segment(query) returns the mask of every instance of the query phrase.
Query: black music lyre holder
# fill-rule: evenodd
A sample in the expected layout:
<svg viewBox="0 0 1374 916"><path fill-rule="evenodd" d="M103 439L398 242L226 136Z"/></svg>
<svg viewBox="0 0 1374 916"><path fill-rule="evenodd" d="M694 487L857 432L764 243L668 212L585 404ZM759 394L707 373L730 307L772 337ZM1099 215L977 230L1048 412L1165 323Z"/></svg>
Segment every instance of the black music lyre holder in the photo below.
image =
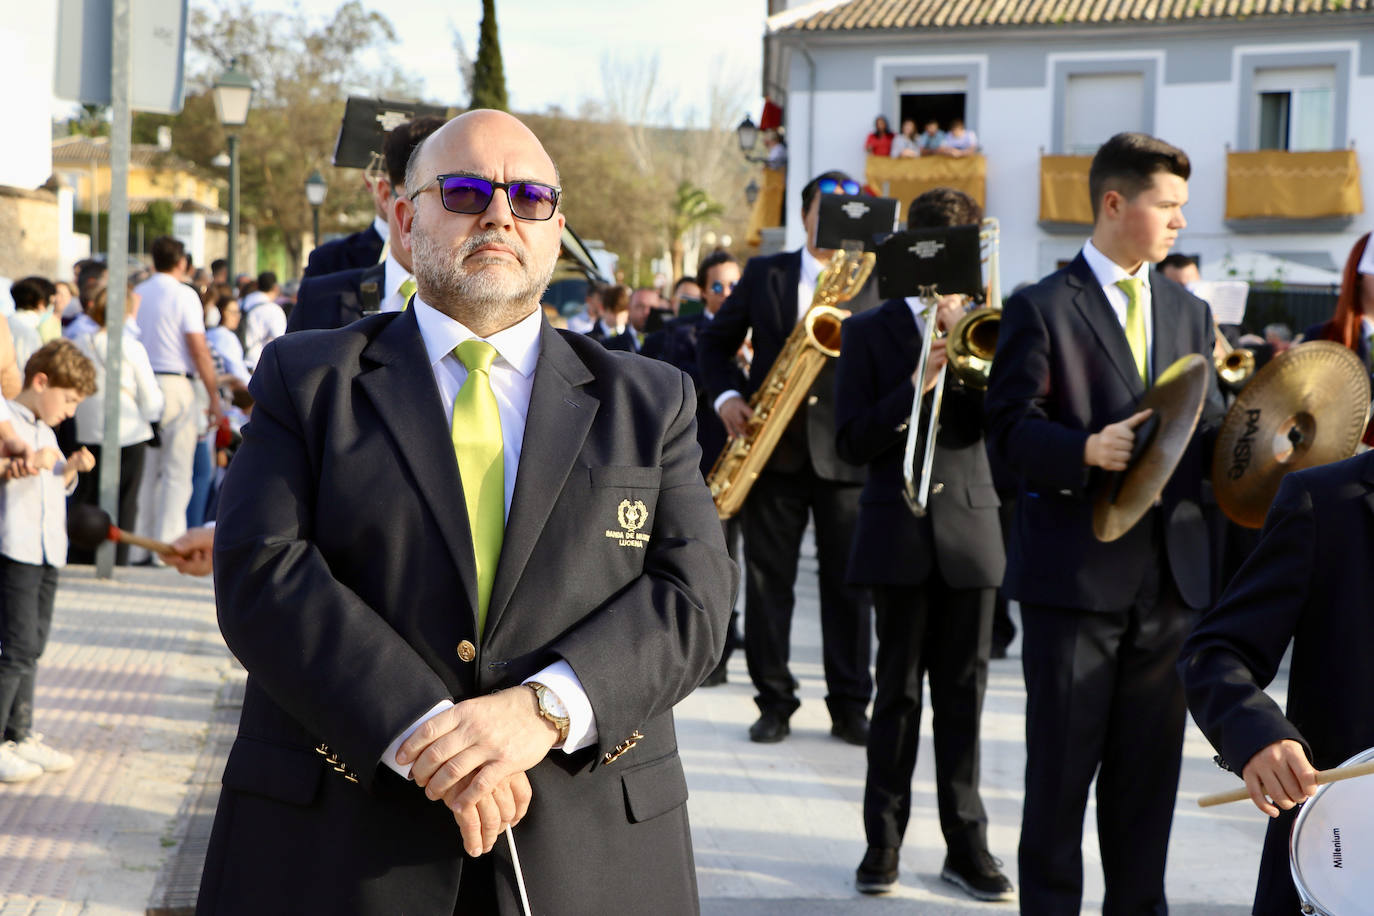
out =
<svg viewBox="0 0 1374 916"><path fill-rule="evenodd" d="M983 296L979 225L912 229L893 234L877 245L877 267L879 295L884 299L903 298L914 295L929 296L961 294L974 298Z"/></svg>
<svg viewBox="0 0 1374 916"><path fill-rule="evenodd" d="M891 234L897 227L900 203L897 199L855 195L823 194L820 200L815 246L820 249L858 251L875 251L881 239Z"/></svg>

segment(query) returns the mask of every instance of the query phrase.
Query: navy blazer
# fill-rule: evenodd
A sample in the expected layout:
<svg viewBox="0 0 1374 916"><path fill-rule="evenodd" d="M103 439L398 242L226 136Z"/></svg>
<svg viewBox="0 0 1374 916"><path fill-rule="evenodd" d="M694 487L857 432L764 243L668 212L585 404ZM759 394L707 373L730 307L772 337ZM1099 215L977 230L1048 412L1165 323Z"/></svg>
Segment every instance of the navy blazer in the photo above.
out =
<svg viewBox="0 0 1374 916"><path fill-rule="evenodd" d="M697 425L698 440L702 448L701 467L703 477L707 476L728 440L724 425L714 408L713 400L703 384L697 358L697 343L700 329L713 319L703 312L695 315L677 318L646 338L642 354L648 357L660 359L673 365L691 377L697 388ZM735 365L735 387L741 391L748 382L743 370Z"/></svg>
<svg viewBox="0 0 1374 916"><path fill-rule="evenodd" d="M752 258L746 264L739 283L710 322L698 332L698 359L703 381L713 399L735 386L735 356L747 333L752 329L753 360L747 385L739 391L747 400L761 385L808 304L797 304L802 250ZM865 471L840 459L835 450L834 360L827 360L768 462L767 471L796 472L809 466L821 479L843 483L863 483ZM875 279L871 279L853 299L840 306L857 314L878 304Z"/></svg>
<svg viewBox="0 0 1374 916"><path fill-rule="evenodd" d="M1103 544L1092 533L1093 500L1108 475L1083 463L1084 446L1089 435L1134 413L1145 390L1121 324L1081 252L1067 267L1012 296L1004 310L984 411L992 457L1019 479L1019 495L1009 545L1005 591L1008 597L1031 603L1092 610L1118 610L1129 606L1137 594L1154 550L1155 526L1162 526L1168 568L1186 605L1198 609L1211 602L1210 542L1199 504L1201 481L1210 464L1211 450L1224 410L1214 373L1208 372L1207 395L1195 436L1162 494L1162 503L1118 540ZM1198 352L1210 359L1215 333L1207 304L1151 268L1153 338L1152 379L1182 356Z"/></svg>
<svg viewBox="0 0 1374 916"><path fill-rule="evenodd" d="M314 248L310 254L302 275L306 278L375 265L380 261L385 241L372 223L363 230L325 243Z"/></svg>
<svg viewBox="0 0 1374 916"><path fill-rule="evenodd" d="M999 504L982 437L982 392L962 386L951 373L944 394L932 471L932 486L927 515L917 519L904 501L904 453L915 392L911 379L918 362L923 337L905 300L896 299L844 321L843 344L837 367L836 408L836 449L842 460L868 466L868 478L861 495L858 520L848 566L847 581L859 585L916 585L925 581L936 563L943 578L952 588L991 588L1000 585L1006 568L998 511ZM920 421L924 430L929 419L929 394Z"/></svg>
<svg viewBox="0 0 1374 916"><path fill-rule="evenodd" d="M554 750L528 772L534 800L516 831L535 912L606 912L633 900L654 900L654 911L686 916L698 910L683 776L671 709L703 680L720 658L738 574L726 551L719 519L699 475L693 386L682 373L662 363L608 352L590 340L543 325L520 462L483 634L477 634L473 547L449 427L413 310L373 316L336 330L287 334L266 347L251 386L257 404L223 486L215 547L216 599L224 639L249 672L238 736L230 753L200 891L200 913L453 913L464 859L451 813L379 762L390 741L439 700L475 697L517 684L560 658L575 670L596 715L597 742L570 755ZM492 851L499 913L519 912L507 843Z"/></svg>
<svg viewBox="0 0 1374 916"><path fill-rule="evenodd" d="M1183 647L1179 664L1193 717L1229 767L1239 773L1254 754L1275 741L1289 739L1302 743L1318 770L1333 767L1374 745L1374 665L1374 563L1369 562L1374 540L1374 451L1345 461L1292 473L1284 478L1257 545L1214 609L1205 614ZM1286 916L1299 911L1289 867L1288 842L1294 809L1269 822L1253 912ZM1291 640L1292 646L1286 716L1265 692L1277 673Z"/></svg>
<svg viewBox="0 0 1374 916"><path fill-rule="evenodd" d="M384 296L385 263L368 267L342 271L304 279L298 291L296 303L288 319L287 332L316 329L321 330L341 327L377 311L376 304L369 309L362 287L368 283L375 284L376 303Z"/></svg>

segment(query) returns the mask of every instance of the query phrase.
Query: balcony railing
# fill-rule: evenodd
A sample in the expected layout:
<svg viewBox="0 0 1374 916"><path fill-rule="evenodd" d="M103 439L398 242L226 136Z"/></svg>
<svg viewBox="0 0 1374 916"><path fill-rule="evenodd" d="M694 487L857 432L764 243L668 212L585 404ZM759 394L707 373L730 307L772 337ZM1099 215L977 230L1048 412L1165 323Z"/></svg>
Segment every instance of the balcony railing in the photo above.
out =
<svg viewBox="0 0 1374 916"><path fill-rule="evenodd" d="M1092 156L1042 155L1040 174L1040 224L1051 226L1091 226L1093 222L1091 199L1088 179Z"/></svg>
<svg viewBox="0 0 1374 916"><path fill-rule="evenodd" d="M911 201L924 192L939 187L947 187L962 191L985 207L987 161L981 154L958 158L943 156L924 156L917 158L896 158L868 156L865 174L866 182L884 196L899 199L902 203L901 211L903 218Z"/></svg>
<svg viewBox="0 0 1374 916"><path fill-rule="evenodd" d="M1271 150L1227 153L1226 220L1271 219L1308 220L1350 217L1363 213L1359 163L1354 149L1332 151L1294 152Z"/></svg>
<svg viewBox="0 0 1374 916"><path fill-rule="evenodd" d="M764 168L762 172L762 186L752 208L746 236L746 244L752 247L758 247L761 242L763 229L782 225L783 209L786 187L786 171Z"/></svg>

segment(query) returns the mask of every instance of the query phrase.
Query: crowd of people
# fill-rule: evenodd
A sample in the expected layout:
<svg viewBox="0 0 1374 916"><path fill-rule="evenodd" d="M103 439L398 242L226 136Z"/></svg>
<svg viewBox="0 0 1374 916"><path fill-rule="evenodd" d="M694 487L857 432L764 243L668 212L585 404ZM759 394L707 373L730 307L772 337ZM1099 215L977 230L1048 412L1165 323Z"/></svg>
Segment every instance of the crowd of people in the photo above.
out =
<svg viewBox="0 0 1374 916"><path fill-rule="evenodd" d="M1288 719L1262 695L1292 637L1302 653L1360 654L1374 633L1334 634L1329 612L1373 591L1356 505L1374 484L1368 457L1288 478L1265 531L1224 571L1202 510L1204 472L1225 404L1212 378L1194 440L1157 502L1123 538L1105 543L1092 534L1093 494L1129 463L1144 392L1181 355L1212 352L1217 335L1206 304L1191 293L1198 265L1169 251L1185 223L1190 163L1184 151L1143 133L1114 136L1093 157L1093 233L1071 264L1008 299L987 390L954 378L944 391L928 512L918 517L903 502L903 443L949 359L941 338L917 377L924 337L957 324L968 297L880 300L872 280L848 302L840 358L825 364L735 518L719 519L703 482L728 440L756 429L750 399L768 377L834 253L816 245L821 196L854 185L843 172L819 174L802 191L803 247L743 262L719 248L666 289L598 283L559 331L539 303L560 248L557 174L535 135L509 116L477 110L453 120L415 118L388 133L371 186L377 217L366 229L315 248L294 297L269 272L230 281L221 262L195 270L177 239L154 240L149 270L122 295L118 525L174 547L161 555L118 547L117 559L215 574L224 637L251 677L202 886L202 909L300 906L493 912L517 893L497 835L517 823L541 865L531 896L613 904L632 886L667 902L661 912L695 912L696 894L671 706L693 689L725 683L732 650L743 648L758 710L750 741L783 743L801 701L789 661L798 561L808 524L816 537L826 707L835 739L865 748L864 846L854 886L869 895L895 887L910 811L925 681L930 681L943 878L979 900L1007 900L1016 892L991 849L979 782L979 729L998 600L1020 602L1027 701L1025 798L1017 863L1023 914L1077 913L1082 903L1082 826L1094 778L1107 912L1165 912L1164 873L1187 708L1272 817L1256 912L1291 912L1280 825L1315 788L1314 770L1374 743L1374 732L1320 707L1314 662L1294 667ZM0 506L0 781L28 780L75 763L33 729L34 672L50 627L59 567L91 556L66 543L67 500L96 503L105 432L110 293L102 263L77 264L74 286L33 277L14 283L15 316L0 325L0 441L5 452ZM1366 234L1351 252L1335 316L1302 336L1339 341L1368 360L1374 333L1374 252ZM963 155L978 144L961 123L891 132L880 117L866 146L872 155ZM907 226L932 230L982 222L977 202L943 187L911 203ZM1289 328L1270 325L1259 340L1272 358L1294 342ZM743 633L733 599L743 578ZM404 866L440 862L420 879ZM1361 680L1347 706L1371 696ZM623 880L603 881L608 857Z"/></svg>
<svg viewBox="0 0 1374 916"><path fill-rule="evenodd" d="M865 139L864 150L871 156L898 158L914 158L935 155L953 158L961 158L980 153L980 148L976 134L967 128L961 117L950 118L947 128L942 129L939 120L934 118L925 119L919 133L916 120L908 118L902 121L899 133L893 134L886 116L880 115L875 118L874 129Z"/></svg>

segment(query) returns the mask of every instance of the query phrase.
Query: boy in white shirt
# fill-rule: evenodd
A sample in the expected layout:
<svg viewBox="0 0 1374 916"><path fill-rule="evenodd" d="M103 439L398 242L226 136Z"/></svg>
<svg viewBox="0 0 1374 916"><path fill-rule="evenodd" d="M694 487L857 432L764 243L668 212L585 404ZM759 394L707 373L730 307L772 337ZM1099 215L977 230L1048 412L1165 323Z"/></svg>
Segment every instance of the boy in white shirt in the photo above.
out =
<svg viewBox="0 0 1374 916"><path fill-rule="evenodd" d="M45 647L51 624L59 568L65 564L67 550L66 497L74 487L78 473L93 469L96 461L85 447L62 459L53 428L73 415L78 404L97 390L94 366L70 340L58 339L43 345L26 363L24 388L8 407L15 433L32 447L39 474L7 480L0 488L0 741L0 782L19 782L73 767L73 758L44 744L41 735L31 732L34 699L36 664Z"/></svg>

